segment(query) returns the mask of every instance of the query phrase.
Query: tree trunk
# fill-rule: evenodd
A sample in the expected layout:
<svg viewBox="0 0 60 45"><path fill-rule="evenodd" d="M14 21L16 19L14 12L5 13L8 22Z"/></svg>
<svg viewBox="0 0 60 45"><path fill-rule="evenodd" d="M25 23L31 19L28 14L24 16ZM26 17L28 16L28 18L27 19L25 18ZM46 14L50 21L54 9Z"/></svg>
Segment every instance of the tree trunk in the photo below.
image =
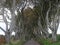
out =
<svg viewBox="0 0 60 45"><path fill-rule="evenodd" d="M3 19L6 25L6 29L5 34L6 43L9 43L10 41L10 31L8 29L8 22L5 15L4 14L4 6L2 12L3 10Z"/></svg>
<svg viewBox="0 0 60 45"><path fill-rule="evenodd" d="M52 40L55 41L56 41L56 35L54 31L52 33Z"/></svg>

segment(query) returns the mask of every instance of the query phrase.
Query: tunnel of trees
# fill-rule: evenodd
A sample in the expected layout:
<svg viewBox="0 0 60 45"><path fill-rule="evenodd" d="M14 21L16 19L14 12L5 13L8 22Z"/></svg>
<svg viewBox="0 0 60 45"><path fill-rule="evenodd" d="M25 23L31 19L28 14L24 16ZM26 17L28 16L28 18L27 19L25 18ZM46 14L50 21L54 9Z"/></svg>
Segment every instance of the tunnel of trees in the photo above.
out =
<svg viewBox="0 0 60 45"><path fill-rule="evenodd" d="M52 38L53 41L57 41L56 37L57 31L59 24L59 22L60 18L59 20L60 14L60 0L0 0L0 16L4 17L2 18L4 19L0 19L0 20L4 20L2 21L0 21L0 22L4 22L6 26L6 30L4 29L0 26L0 28L5 34L5 39L7 43L9 43L11 38L11 34L14 30L15 34L15 39L17 40L23 38L25 40L30 40L31 38L35 39L38 38L42 38L47 39L48 38ZM50 33L48 32L49 28L52 32L51 35L53 36L49 37L50 35Z"/></svg>

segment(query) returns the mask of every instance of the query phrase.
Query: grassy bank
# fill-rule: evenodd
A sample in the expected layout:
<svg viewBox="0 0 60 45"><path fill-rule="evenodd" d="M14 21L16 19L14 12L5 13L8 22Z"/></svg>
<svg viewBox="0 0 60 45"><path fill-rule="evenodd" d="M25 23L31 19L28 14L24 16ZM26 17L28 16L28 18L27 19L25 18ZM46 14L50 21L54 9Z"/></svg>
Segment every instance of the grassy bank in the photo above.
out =
<svg viewBox="0 0 60 45"><path fill-rule="evenodd" d="M50 39L46 39L40 38L35 39L37 42L43 45L60 45L60 35L57 35L57 40L58 41L54 42ZM10 42L10 44L4 44L7 45L24 45L24 43L27 42L22 39L20 40L15 40Z"/></svg>

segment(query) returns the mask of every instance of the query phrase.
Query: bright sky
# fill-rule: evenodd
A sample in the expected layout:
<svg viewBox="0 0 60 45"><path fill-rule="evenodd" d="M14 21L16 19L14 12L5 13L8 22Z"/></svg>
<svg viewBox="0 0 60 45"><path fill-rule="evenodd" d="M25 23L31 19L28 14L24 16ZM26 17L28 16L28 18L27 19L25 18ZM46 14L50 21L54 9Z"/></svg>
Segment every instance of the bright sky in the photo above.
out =
<svg viewBox="0 0 60 45"><path fill-rule="evenodd" d="M0 21L0 26L4 29L6 29L5 24L1 22ZM3 31L0 29L0 34L1 34L5 35Z"/></svg>
<svg viewBox="0 0 60 45"><path fill-rule="evenodd" d="M60 34L60 23L58 29L57 34Z"/></svg>
<svg viewBox="0 0 60 45"><path fill-rule="evenodd" d="M6 29L5 23L1 22L0 21L0 25L5 31ZM5 35L5 34L0 28L0 35ZM15 35L14 31L13 33L12 31L12 35Z"/></svg>

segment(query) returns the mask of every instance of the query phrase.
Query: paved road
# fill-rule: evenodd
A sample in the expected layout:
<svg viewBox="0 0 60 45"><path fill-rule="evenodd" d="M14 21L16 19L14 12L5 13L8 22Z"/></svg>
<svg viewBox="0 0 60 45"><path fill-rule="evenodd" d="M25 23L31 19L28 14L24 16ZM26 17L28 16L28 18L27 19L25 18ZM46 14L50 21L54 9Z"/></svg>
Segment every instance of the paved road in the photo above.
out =
<svg viewBox="0 0 60 45"><path fill-rule="evenodd" d="M41 45L39 43L33 40L30 40L28 41L23 45Z"/></svg>

